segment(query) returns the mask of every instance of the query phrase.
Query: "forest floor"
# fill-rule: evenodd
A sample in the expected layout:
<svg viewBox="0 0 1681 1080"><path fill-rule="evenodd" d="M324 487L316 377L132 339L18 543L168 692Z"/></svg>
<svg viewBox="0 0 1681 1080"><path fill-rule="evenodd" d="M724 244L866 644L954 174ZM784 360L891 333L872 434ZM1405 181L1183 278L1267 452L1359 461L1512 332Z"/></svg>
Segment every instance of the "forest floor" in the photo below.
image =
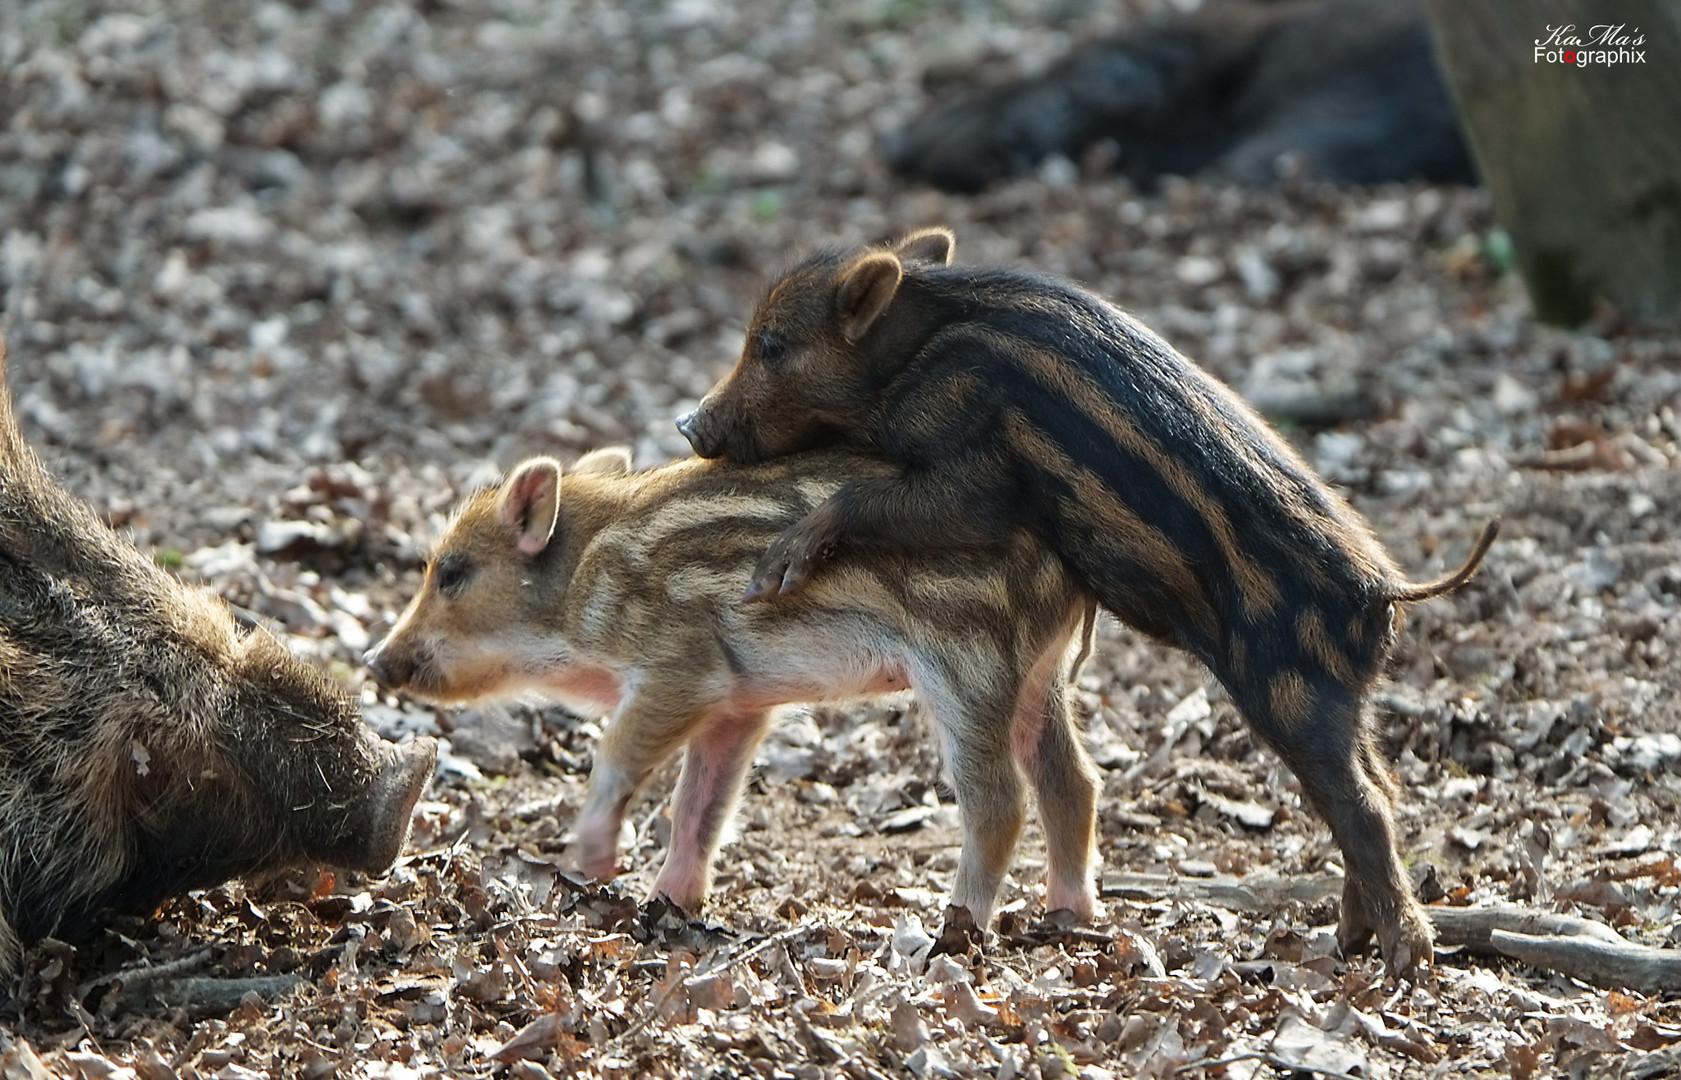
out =
<svg viewBox="0 0 1681 1080"><path fill-rule="evenodd" d="M1391 982L1373 957L1335 953L1338 852L1287 770L1259 746L1197 663L1107 622L1078 694L1102 774L1102 919L1075 930L1043 923L1043 845L1031 826L1004 894L1005 916L979 949L935 949L960 834L932 736L908 698L796 714L768 739L703 918L637 906L666 844L666 771L636 807L628 873L605 890L577 881L565 850L600 721L521 705L445 712L378 694L358 662L416 589L425 548L456 499L524 456L626 443L645 467L688 452L672 424L732 363L764 280L800 250L947 223L963 261L1012 261L1077 278L1138 316L1261 407L1365 516L1415 580L1453 568L1487 518L1504 518L1502 537L1470 587L1411 609L1377 715L1400 783L1400 846L1436 907L1515 903L1596 920L1647 946L1681 945L1681 338L1602 319L1576 333L1536 325L1482 192L1420 186L1345 192L1297 183L1264 194L1175 182L1148 198L1072 162L973 198L907 188L885 173L873 147L963 72L1029 70L1121 17L1070 5L1050 23L1029 3L507 0L269 2L17 0L0 30L0 285L10 384L26 434L59 476L162 563L282 627L290 644L360 693L368 721L390 736L430 731L447 742L404 860L383 880L313 874L195 894L79 948L42 944L0 1002L0 1071L5 1077L490 1076L1041 1077L1323 1075L1663 1075L1676 1069L1681 1007L1661 992L1600 988L1481 950L1449 945L1417 981Z"/></svg>

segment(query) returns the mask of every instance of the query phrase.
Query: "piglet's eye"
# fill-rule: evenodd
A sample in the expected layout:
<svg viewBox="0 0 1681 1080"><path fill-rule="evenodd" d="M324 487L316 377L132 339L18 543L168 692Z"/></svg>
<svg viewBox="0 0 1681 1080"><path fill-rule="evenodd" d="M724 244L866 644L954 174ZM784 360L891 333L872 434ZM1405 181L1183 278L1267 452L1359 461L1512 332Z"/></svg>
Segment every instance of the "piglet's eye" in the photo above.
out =
<svg viewBox="0 0 1681 1080"><path fill-rule="evenodd" d="M776 364L785 358L788 352L786 343L779 335L766 331L760 333L757 338L757 351L760 359L769 364Z"/></svg>
<svg viewBox="0 0 1681 1080"><path fill-rule="evenodd" d="M458 590L467 580L471 573L471 564L463 557L450 553L436 560L433 569L437 586L440 592L449 593Z"/></svg>

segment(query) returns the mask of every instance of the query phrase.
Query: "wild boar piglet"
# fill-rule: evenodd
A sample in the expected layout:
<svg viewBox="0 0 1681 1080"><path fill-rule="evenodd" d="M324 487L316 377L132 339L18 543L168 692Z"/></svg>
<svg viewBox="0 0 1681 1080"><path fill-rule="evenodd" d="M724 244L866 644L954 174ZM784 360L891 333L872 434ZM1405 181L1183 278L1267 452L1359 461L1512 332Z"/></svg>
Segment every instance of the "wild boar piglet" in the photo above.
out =
<svg viewBox="0 0 1681 1080"><path fill-rule="evenodd" d="M886 474L882 464L844 454L801 455L750 468L694 459L635 473L624 451L596 451L565 473L552 458L525 461L501 485L467 498L437 543L419 592L366 662L380 681L438 701L463 701L536 692L611 717L595 752L588 793L575 829L585 871L600 879L617 873L619 832L629 801L651 772L681 748L683 764L671 802L672 840L651 892L695 911L708 892L711 862L773 708L787 703L839 701L908 688L914 690L941 739L962 817L963 847L951 899L985 926L1021 831L1026 784L1035 788L1050 851L1046 903L1089 920L1094 910L1095 771L1081 745L1068 697L1069 645L1096 610L1051 554L1025 531L1003 533L987 548L951 554L841 558L804 593L781 605L740 605L740 587L766 543L854 477Z"/></svg>
<svg viewBox="0 0 1681 1080"><path fill-rule="evenodd" d="M825 577L815 569L832 553L857 560L986 544L1021 527L1035 531L1110 612L1154 638L1185 648L1210 667L1254 729L1295 772L1311 805L1328 820L1347 867L1339 939L1349 949L1376 935L1385 959L1401 971L1431 958L1432 931L1407 882L1395 839L1392 780L1373 742L1368 702L1394 638L1399 604L1444 593L1469 581L1497 531L1487 526L1458 572L1428 584L1410 584L1361 518L1244 402L1139 322L1072 282L1003 266L951 266L952 234L931 228L891 245L820 251L776 280L754 312L735 368L677 425L699 454L749 464L816 447L843 446L893 464L891 472L854 478L771 544L752 575L747 600L786 597Z"/></svg>

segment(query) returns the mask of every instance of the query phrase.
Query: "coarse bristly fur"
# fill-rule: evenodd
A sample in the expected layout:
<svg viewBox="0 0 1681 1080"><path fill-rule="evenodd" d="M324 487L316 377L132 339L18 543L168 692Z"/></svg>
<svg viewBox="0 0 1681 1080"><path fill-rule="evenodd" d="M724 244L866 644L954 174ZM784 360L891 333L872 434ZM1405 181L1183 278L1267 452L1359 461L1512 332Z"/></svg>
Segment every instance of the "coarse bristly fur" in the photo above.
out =
<svg viewBox="0 0 1681 1080"><path fill-rule="evenodd" d="M1457 573L1422 586L1408 583L1366 524L1247 404L1137 321L1071 282L1009 268L951 266L952 234L931 228L888 246L818 252L777 280L756 310L736 368L678 425L700 455L750 463L817 446L844 445L895 464L890 475L854 479L771 545L755 571L747 600L796 594L829 552L878 553L980 544L1008 530L1029 527L1057 551L1103 605L1133 627L1188 650L1209 666L1252 726L1298 775L1309 802L1329 821L1348 868L1339 937L1348 949L1376 934L1386 960L1403 971L1431 957L1432 932L1405 878L1395 839L1392 782L1373 741L1367 701L1392 643L1397 603L1435 596L1467 582L1495 535L1491 523Z"/></svg>
<svg viewBox="0 0 1681 1080"><path fill-rule="evenodd" d="M348 695L261 630L240 632L222 601L177 581L120 537L52 479L20 437L8 395L0 385L0 973L14 969L22 945L46 935L84 937L111 914L145 914L171 894L306 862L380 872L400 853L412 807L432 771L436 748L429 738L396 748L362 726ZM4 346L0 343L0 384L4 378Z"/></svg>
<svg viewBox="0 0 1681 1080"><path fill-rule="evenodd" d="M854 477L885 474L885 465L850 455L802 455L751 468L691 460L635 474L623 452L596 451L565 474L552 458L527 460L495 488L468 498L437 543L421 589L367 663L381 681L436 700L454 701L537 692L612 715L599 745L577 831L585 870L600 878L615 873L620 826L630 798L652 770L682 747L684 764L672 800L672 839L652 892L692 911L706 897L713 858L754 752L777 705L833 701L911 688L940 734L962 815L965 842L951 902L985 925L1018 839L1027 783L1035 789L1050 848L1046 904L1089 918L1094 911L1095 771L1082 747L1067 693L1070 644L1096 610L1048 551L1024 531L1000 533L987 548L936 557L914 554L840 560L802 595L776 607L739 605L740 588L767 542Z"/></svg>

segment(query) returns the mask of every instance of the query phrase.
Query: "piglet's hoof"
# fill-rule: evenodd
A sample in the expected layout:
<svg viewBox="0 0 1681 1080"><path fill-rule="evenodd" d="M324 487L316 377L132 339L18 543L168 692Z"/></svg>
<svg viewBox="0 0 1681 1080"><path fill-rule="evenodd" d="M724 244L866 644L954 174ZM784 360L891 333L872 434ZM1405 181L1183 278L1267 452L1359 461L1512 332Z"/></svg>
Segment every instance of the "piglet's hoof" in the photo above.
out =
<svg viewBox="0 0 1681 1080"><path fill-rule="evenodd" d="M698 905L692 909L676 902L661 893L648 898L643 905L643 923L651 928L656 929L681 927L695 921L698 911Z"/></svg>
<svg viewBox="0 0 1681 1080"><path fill-rule="evenodd" d="M1089 922L1091 918L1081 919L1077 912L1070 908L1063 907L1047 911L1042 920L1033 928L1038 931L1064 933L1071 931L1084 922Z"/></svg>
<svg viewBox="0 0 1681 1080"><path fill-rule="evenodd" d="M828 557L829 542L818 530L806 527L802 522L790 528L776 538L760 560L754 572L752 580L743 596L745 603L793 595L807 583L818 565Z"/></svg>
<svg viewBox="0 0 1681 1080"><path fill-rule="evenodd" d="M1360 894L1348 887L1345 892L1342 914L1337 933L1339 947L1345 959L1365 950L1376 941L1377 951L1391 976L1400 979L1415 979L1434 964L1433 930L1424 909L1415 902L1406 903L1398 913L1385 920L1374 919L1369 915Z"/></svg>
<svg viewBox="0 0 1681 1080"><path fill-rule="evenodd" d="M1430 925L1421 912L1409 912L1400 920L1397 929L1387 933L1380 931L1378 935L1380 951L1390 974L1401 979L1416 980L1434 965L1433 933Z"/></svg>
<svg viewBox="0 0 1681 1080"><path fill-rule="evenodd" d="M616 845L598 844L586 840L580 844L580 851L576 862L585 878L597 884L603 884L617 877L621 870Z"/></svg>
<svg viewBox="0 0 1681 1080"><path fill-rule="evenodd" d="M945 911L943 928L930 951L930 956L945 954L963 956L980 949L984 941L984 929L978 925L968 908L949 904Z"/></svg>

